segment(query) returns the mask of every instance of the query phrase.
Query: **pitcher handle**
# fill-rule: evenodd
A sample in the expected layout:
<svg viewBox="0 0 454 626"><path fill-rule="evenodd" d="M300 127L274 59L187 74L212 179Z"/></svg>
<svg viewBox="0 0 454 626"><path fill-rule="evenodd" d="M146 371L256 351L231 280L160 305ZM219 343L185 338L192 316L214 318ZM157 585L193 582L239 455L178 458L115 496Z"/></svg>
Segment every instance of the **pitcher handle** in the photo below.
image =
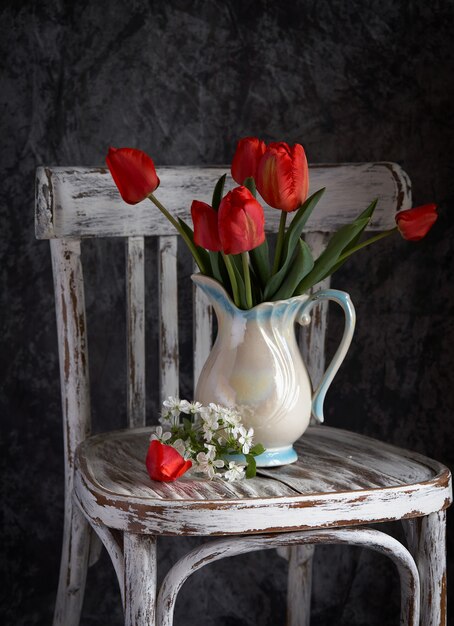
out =
<svg viewBox="0 0 454 626"><path fill-rule="evenodd" d="M312 413L315 419L320 423L324 422L323 407L324 401L327 391L346 355L352 340L356 319L355 309L348 293L339 290L329 289L325 289L313 294L303 305L300 310L300 323L305 324L309 322L309 314L314 305L323 300L330 300L335 302L340 305L344 312L345 316L345 321L344 332L339 346L312 397Z"/></svg>

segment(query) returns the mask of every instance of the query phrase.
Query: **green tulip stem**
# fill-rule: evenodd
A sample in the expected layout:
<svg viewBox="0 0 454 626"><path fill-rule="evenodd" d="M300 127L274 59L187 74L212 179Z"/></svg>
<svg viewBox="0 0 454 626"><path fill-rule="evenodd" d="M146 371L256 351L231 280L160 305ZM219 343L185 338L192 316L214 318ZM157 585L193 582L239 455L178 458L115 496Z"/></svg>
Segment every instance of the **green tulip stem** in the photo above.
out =
<svg viewBox="0 0 454 626"><path fill-rule="evenodd" d="M253 307L252 293L251 284L249 264L249 257L248 252L242 252L242 260L244 279L245 284L246 300L247 308L250 309Z"/></svg>
<svg viewBox="0 0 454 626"><path fill-rule="evenodd" d="M337 262L343 261L356 252L369 245L392 234L397 231L397 227L393 227L393 228L378 234L362 242L350 249L339 257Z"/></svg>
<svg viewBox="0 0 454 626"><path fill-rule="evenodd" d="M238 286L235 274L230 257L222 251L222 256L229 276L232 288L233 297L234 303L240 309L240 302Z"/></svg>
<svg viewBox="0 0 454 626"><path fill-rule="evenodd" d="M281 211L281 215L280 219L279 228L276 245L273 269L273 275L278 272L280 263L284 241L285 233L285 228L287 216L287 211Z"/></svg>
<svg viewBox="0 0 454 626"><path fill-rule="evenodd" d="M176 229L183 239L187 245L192 255L202 274L207 274L207 271L194 243L183 229L177 220L173 217L159 200L151 193L148 197L157 207Z"/></svg>

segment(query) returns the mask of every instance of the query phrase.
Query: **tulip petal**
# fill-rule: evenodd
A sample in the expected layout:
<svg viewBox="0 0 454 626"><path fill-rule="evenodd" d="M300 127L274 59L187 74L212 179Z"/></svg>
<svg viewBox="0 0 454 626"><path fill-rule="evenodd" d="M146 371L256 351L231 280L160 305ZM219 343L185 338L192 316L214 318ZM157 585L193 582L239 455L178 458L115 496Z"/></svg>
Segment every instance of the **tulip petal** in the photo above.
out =
<svg viewBox="0 0 454 626"><path fill-rule="evenodd" d="M403 238L410 241L418 241L424 237L429 231L439 216L436 211L437 206L434 204L427 204L398 212L395 218L398 229Z"/></svg>
<svg viewBox="0 0 454 626"><path fill-rule="evenodd" d="M259 164L257 175L257 187L264 200L272 207L289 212L296 210L302 205L308 195L309 182L308 165L304 149L299 143L291 147L285 142L271 143L267 148Z"/></svg>
<svg viewBox="0 0 454 626"><path fill-rule="evenodd" d="M255 248L263 243L265 239L264 224L264 213L262 207L246 187L240 186L229 192L223 199L219 208L219 235L224 253L227 254L238 254Z"/></svg>
<svg viewBox="0 0 454 626"><path fill-rule="evenodd" d="M106 162L116 185L124 201L130 204L136 204L142 201L158 187L160 182L155 169L153 161L145 152L131 148L122 148L118 149L110 147L106 158Z"/></svg>
<svg viewBox="0 0 454 626"><path fill-rule="evenodd" d="M157 440L153 440L150 444L147 455L146 462L146 466L151 479L164 482L171 482L175 480L185 473L192 465L192 461L185 461L181 454L174 448L170 445L163 444Z"/></svg>
<svg viewBox="0 0 454 626"><path fill-rule="evenodd" d="M193 200L191 207L191 212L194 228L194 241L197 245L212 251L217 251L221 250L221 244L218 231L218 214L211 206L204 202Z"/></svg>
<svg viewBox="0 0 454 626"><path fill-rule="evenodd" d="M255 137L246 137L239 140L237 146L235 154L232 161L231 170L232 177L239 185L243 185L246 178L251 177L256 178L259 162L265 151L266 147L264 142Z"/></svg>

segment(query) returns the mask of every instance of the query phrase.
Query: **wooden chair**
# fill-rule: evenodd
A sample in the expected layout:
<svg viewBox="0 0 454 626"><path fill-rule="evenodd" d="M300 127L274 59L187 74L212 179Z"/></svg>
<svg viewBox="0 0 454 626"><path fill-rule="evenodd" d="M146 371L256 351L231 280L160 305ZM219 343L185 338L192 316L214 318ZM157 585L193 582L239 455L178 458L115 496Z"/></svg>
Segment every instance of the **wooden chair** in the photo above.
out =
<svg viewBox="0 0 454 626"><path fill-rule="evenodd" d="M144 462L151 429L145 425L144 237L158 236L160 324L160 396L178 395L177 237L168 223L148 201L132 207L122 202L106 168L38 168L37 177L36 234L39 239L50 239L56 302L65 447L65 520L60 579L53 626L76 626L79 622L88 563L96 559L97 547L90 533L93 528L109 553L117 575L128 626L172 625L173 609L179 588L192 572L217 559L259 549L278 548L289 558L288 625L301 626L309 625L312 546L319 543L345 543L365 546L388 555L397 565L401 582L401 624L446 625L445 510L451 502L451 480L449 470L431 459L355 434L324 426L311 426L298 443L299 461L295 465L260 470L256 478L236 483L211 482L184 477L170 485L149 480ZM90 437L90 401L84 284L80 252L82 239L90 237L123 237L126 241L127 312L127 400L128 428ZM370 230L382 230L394 225L394 211L410 207L410 188L405 173L394 163L377 163L311 167L311 191L326 185L327 191L309 224L306 235L316 255L324 246L329 232L356 217L375 196L381 198ZM175 214L187 217L191 199L208 200L215 181L228 168L210 167L160 167L161 185L156 194ZM170 569L157 595L156 582L156 540L159 535L222 536L190 552ZM194 299L194 376L195 380L210 349L211 310L197 290ZM323 355L326 308L321 310L301 339L315 385L324 369ZM391 520L402 520L408 547L382 532L365 526ZM275 229L279 211L267 212L267 228Z"/></svg>

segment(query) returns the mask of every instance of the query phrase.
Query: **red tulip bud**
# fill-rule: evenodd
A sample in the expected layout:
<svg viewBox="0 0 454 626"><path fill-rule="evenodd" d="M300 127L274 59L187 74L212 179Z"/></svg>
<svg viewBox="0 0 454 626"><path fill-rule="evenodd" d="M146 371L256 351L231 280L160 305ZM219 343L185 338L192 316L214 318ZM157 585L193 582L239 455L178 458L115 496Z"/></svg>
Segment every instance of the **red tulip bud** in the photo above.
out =
<svg viewBox="0 0 454 626"><path fill-rule="evenodd" d="M181 454L172 446L163 444L157 440L152 440L149 447L146 459L146 465L150 478L153 480L168 482L174 481L185 473L193 465L190 460L185 461Z"/></svg>
<svg viewBox="0 0 454 626"><path fill-rule="evenodd" d="M194 228L194 241L197 245L212 251L217 251L221 250L221 244L218 231L218 213L208 204L200 201L194 200L191 206L191 212Z"/></svg>
<svg viewBox="0 0 454 626"><path fill-rule="evenodd" d="M265 238L264 225L264 212L262 207L246 187L240 186L227 193L221 202L218 214L219 236L224 254L238 254L255 248L264 242Z"/></svg>
<svg viewBox="0 0 454 626"><path fill-rule="evenodd" d="M143 151L131 148L122 148L118 149L110 147L106 158L106 162L116 185L124 201L130 204L136 204L142 201L158 187L160 182L155 170L153 160Z"/></svg>
<svg viewBox="0 0 454 626"><path fill-rule="evenodd" d="M267 148L260 162L256 179L257 188L264 200L272 207L288 212L295 211L307 198L309 183L308 165L304 149L299 143L291 147L285 142L271 143Z"/></svg>
<svg viewBox="0 0 454 626"><path fill-rule="evenodd" d="M232 177L239 185L243 185L246 178L251 177L256 178L259 162L265 151L266 147L265 143L257 138L253 137L247 137L238 141L236 151L232 163L231 169Z"/></svg>
<svg viewBox="0 0 454 626"><path fill-rule="evenodd" d="M423 238L428 232L439 216L436 211L437 206L434 204L427 204L398 212L395 217L398 229L403 238L410 241L417 241Z"/></svg>

